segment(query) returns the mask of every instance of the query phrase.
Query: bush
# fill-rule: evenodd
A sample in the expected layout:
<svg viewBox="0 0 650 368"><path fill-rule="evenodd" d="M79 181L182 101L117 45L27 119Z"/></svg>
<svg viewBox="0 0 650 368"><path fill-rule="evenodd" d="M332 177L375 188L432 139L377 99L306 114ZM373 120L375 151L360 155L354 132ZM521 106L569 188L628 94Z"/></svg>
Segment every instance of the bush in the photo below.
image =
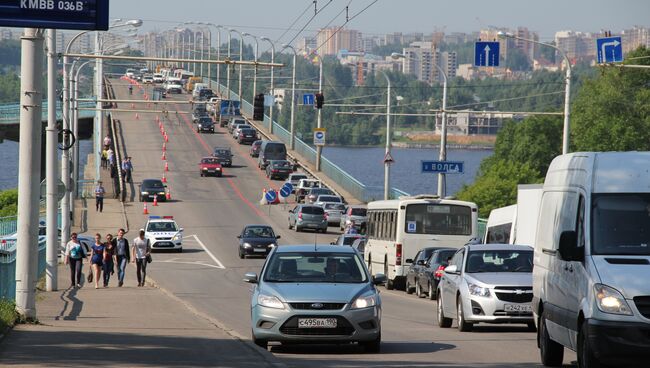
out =
<svg viewBox="0 0 650 368"><path fill-rule="evenodd" d="M9 216L13 216L17 214L17 210L18 190L16 189L12 189L10 190L0 191L0 217Z"/></svg>
<svg viewBox="0 0 650 368"><path fill-rule="evenodd" d="M4 332L8 327L12 327L15 323L17 318L17 314L15 310L15 302L12 300L0 299L0 333Z"/></svg>

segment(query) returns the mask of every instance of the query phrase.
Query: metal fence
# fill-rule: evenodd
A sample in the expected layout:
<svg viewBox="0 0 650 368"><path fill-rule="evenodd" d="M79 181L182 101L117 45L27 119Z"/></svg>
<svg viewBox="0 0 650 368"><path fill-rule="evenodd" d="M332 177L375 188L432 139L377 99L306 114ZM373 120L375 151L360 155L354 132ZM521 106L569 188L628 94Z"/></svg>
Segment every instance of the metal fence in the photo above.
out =
<svg viewBox="0 0 650 368"><path fill-rule="evenodd" d="M16 279L15 276L16 258L15 243L9 251L6 251L0 248L0 299L6 299L15 300ZM38 242L38 263L37 274L39 278L44 273L46 264L46 242L44 238Z"/></svg>
<svg viewBox="0 0 650 368"><path fill-rule="evenodd" d="M11 104L0 104L0 124L5 123L17 123L20 118L20 103L13 103ZM94 118L95 112L91 110L79 110L79 118ZM48 111L48 101L44 100L42 104L42 120L46 122ZM95 107L95 103L88 101L78 103L80 108L91 108ZM57 101L57 120L63 119L62 118L61 102Z"/></svg>

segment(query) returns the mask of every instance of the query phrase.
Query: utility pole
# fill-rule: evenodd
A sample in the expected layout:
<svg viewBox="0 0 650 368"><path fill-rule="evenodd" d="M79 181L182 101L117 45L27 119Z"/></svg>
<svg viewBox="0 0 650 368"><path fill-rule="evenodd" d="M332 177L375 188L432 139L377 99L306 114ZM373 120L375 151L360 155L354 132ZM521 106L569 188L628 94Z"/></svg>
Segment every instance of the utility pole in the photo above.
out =
<svg viewBox="0 0 650 368"><path fill-rule="evenodd" d="M322 57L318 55L319 61L319 94L323 94L322 88L323 70L323 66ZM316 171L320 171L321 169L322 145L315 146L317 150L316 163ZM322 128L322 108L318 108L317 115L317 128Z"/></svg>
<svg viewBox="0 0 650 368"><path fill-rule="evenodd" d="M57 241L58 230L57 227L57 191L58 177L57 173L58 163L57 151L56 106L57 99L56 94L57 67L56 48L56 31L50 28L47 32L48 98L48 125L46 131L46 233L46 291L57 291L58 246Z"/></svg>
<svg viewBox="0 0 650 368"><path fill-rule="evenodd" d="M39 186L41 155L42 83L43 61L43 37L40 30L33 28L25 28L24 34L21 38L21 73L19 153L17 239L16 252L16 308L18 313L27 320L34 320L36 316L35 291L37 278L39 210Z"/></svg>
<svg viewBox="0 0 650 368"><path fill-rule="evenodd" d="M390 80L387 74L382 71L383 74L387 82L387 92L386 115L386 140L385 157L388 158L391 152L392 142L391 122L390 118L391 114L391 85ZM390 199L390 168L391 162L385 160L384 165L384 200Z"/></svg>

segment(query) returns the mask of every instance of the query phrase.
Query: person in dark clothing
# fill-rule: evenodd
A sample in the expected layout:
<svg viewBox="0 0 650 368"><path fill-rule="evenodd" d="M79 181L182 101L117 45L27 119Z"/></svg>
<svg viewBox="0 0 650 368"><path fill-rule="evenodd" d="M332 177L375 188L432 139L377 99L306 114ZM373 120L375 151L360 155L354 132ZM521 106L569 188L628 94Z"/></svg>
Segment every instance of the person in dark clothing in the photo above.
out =
<svg viewBox="0 0 650 368"><path fill-rule="evenodd" d="M99 288L99 280L101 275L102 269L105 246L101 241L101 236L98 232L95 236L95 242L92 248L92 255L91 262L93 269L94 273L95 289Z"/></svg>
<svg viewBox="0 0 650 368"><path fill-rule="evenodd" d="M110 277L114 272L114 265L115 243L112 234L106 234L106 241L104 244L105 247L103 255L103 261L102 265L103 275L103 286L108 287Z"/></svg>
<svg viewBox="0 0 650 368"><path fill-rule="evenodd" d="M124 286L123 285L125 274L126 266L131 260L129 244L128 240L124 236L125 232L124 229L119 229L116 240L114 238L115 246L115 253L118 272L118 287Z"/></svg>

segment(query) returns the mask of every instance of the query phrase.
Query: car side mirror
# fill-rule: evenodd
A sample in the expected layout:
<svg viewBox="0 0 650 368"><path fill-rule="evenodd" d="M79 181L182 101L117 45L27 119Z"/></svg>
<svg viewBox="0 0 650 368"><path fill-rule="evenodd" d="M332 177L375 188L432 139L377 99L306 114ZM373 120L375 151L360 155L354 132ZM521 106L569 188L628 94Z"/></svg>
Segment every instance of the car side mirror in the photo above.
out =
<svg viewBox="0 0 650 368"><path fill-rule="evenodd" d="M247 283L256 284L258 283L258 277L256 273L252 272L248 273L247 272L244 276L243 281Z"/></svg>
<svg viewBox="0 0 650 368"><path fill-rule="evenodd" d="M387 279L387 277L383 274L379 273L372 277L372 283L375 285L380 285L386 283Z"/></svg>
<svg viewBox="0 0 650 368"><path fill-rule="evenodd" d="M413 263L413 259L409 259L411 258L407 259L406 258L405 263Z"/></svg>
<svg viewBox="0 0 650 368"><path fill-rule="evenodd" d="M416 264L421 266L424 265L425 265L425 261L423 260L418 260Z"/></svg>
<svg viewBox="0 0 650 368"><path fill-rule="evenodd" d="M282 236L278 235L277 234L276 239L280 239L281 237Z"/></svg>
<svg viewBox="0 0 650 368"><path fill-rule="evenodd" d="M293 213L293 210L290 210L287 212L292 213Z"/></svg>
<svg viewBox="0 0 650 368"><path fill-rule="evenodd" d="M563 231L560 236L559 249L559 253L562 259L566 261L575 261L580 262L584 261L584 248L577 246L577 233L574 231Z"/></svg>
<svg viewBox="0 0 650 368"><path fill-rule="evenodd" d="M447 266L444 270L445 273L452 274L459 274L459 271L456 265L449 265L451 266Z"/></svg>
<svg viewBox="0 0 650 368"><path fill-rule="evenodd" d="M242 236L240 235L235 236L239 239L241 239Z"/></svg>
<svg viewBox="0 0 650 368"><path fill-rule="evenodd" d="M179 232L183 232L184 230L184 228L179 228Z"/></svg>

